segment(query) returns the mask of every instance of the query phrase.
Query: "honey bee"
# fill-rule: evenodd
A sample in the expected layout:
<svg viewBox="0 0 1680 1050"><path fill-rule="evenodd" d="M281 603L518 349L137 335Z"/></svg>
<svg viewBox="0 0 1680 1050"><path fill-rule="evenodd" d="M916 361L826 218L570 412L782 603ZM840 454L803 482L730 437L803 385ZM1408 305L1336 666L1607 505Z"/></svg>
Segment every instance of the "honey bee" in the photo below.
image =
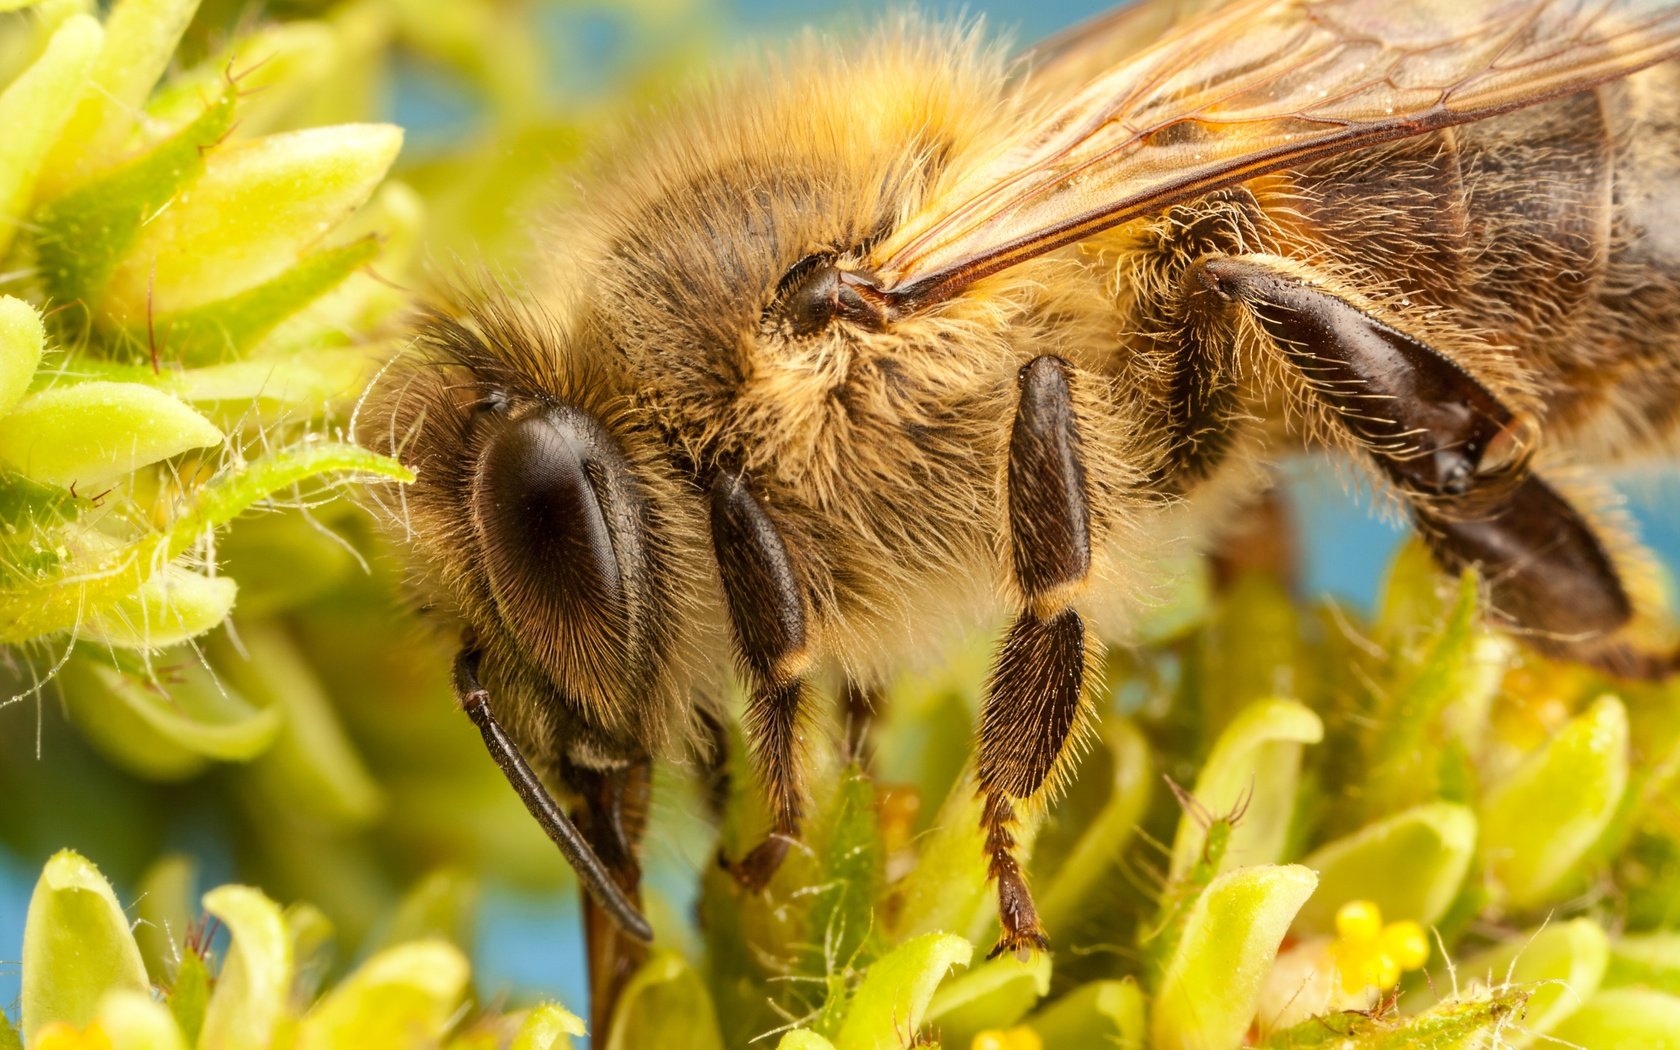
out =
<svg viewBox="0 0 1680 1050"><path fill-rule="evenodd" d="M1013 59L972 30L901 20L856 47L814 38L784 58L692 92L606 150L570 208L545 228L524 290L483 285L443 296L382 380L376 443L418 471L399 516L423 585L460 628L456 694L502 769L583 882L598 1019L651 933L636 904L650 761L706 734L731 673L745 688L744 728L774 822L768 839L729 866L748 888L762 887L802 832L802 759L815 682L831 677L862 695L949 634L1005 619L979 723L975 772L1005 952L1048 946L1014 848L1018 808L1051 794L1093 712L1087 687L1102 640L1123 640L1173 552L1211 548L1270 486L1278 457L1304 447L1344 451L1409 518L1446 571L1480 568L1492 614L1539 650L1627 676L1665 676L1677 662L1639 570L1642 557L1579 468L1674 447L1680 405L1680 62L1680 5L1654 0L1250 0L1181 6L1161 0L1109 14Z"/></svg>

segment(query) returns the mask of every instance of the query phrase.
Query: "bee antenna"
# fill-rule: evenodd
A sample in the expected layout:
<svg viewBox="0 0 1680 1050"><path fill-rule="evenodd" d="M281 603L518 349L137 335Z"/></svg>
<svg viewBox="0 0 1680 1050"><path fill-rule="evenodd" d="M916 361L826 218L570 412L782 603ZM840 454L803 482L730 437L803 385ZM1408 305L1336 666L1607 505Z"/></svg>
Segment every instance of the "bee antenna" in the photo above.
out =
<svg viewBox="0 0 1680 1050"><path fill-rule="evenodd" d="M479 729L488 751L528 809L574 870L586 892L626 934L648 944L654 937L650 924L615 881L583 835L543 785L490 709L489 694L478 678L479 653L465 648L455 658L453 679L459 705Z"/></svg>

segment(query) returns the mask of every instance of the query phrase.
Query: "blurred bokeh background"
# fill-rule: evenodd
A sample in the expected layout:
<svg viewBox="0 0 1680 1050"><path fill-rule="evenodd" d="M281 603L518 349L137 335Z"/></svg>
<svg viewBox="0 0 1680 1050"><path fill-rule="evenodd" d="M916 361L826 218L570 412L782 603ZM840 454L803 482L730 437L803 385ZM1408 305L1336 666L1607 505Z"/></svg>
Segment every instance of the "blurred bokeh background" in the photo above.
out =
<svg viewBox="0 0 1680 1050"><path fill-rule="evenodd" d="M233 635L221 631L201 644L238 690L286 707L293 729L251 761L220 762L206 753L163 754L143 740L78 724L99 685L72 676L0 707L0 1001L14 1002L25 905L42 862L59 847L73 846L98 863L126 902L185 869L155 867L166 854L190 859L200 889L226 881L257 881L278 900L309 899L330 915L347 945L363 946L444 928L473 945L479 990L520 1002L540 992L585 1001L576 901L558 859L483 755L471 727L454 711L444 680L449 651L410 620L399 599L398 573L358 509L341 502L240 520L228 531L221 553L243 587ZM403 126L408 138L391 175L424 205L400 281L423 284L428 267L478 256L516 267L529 228L522 218L601 128L721 59L811 25L846 30L900 5L807 0L644 0L622 3L359 0L339 4L205 0L181 54L183 66L213 60L235 32L275 20L325 24L335 44L329 55L286 54L289 62L320 65L275 128L374 118ZM1367 606L1398 537L1329 463L1309 459L1286 467L1303 557L1303 589ZM714 843L684 790L662 791L649 858L657 910L685 911ZM1101 0L981 0L966 9L1022 43L1063 28L1106 6ZM1646 537L1668 565L1680 565L1680 496L1669 478L1657 472L1618 477ZM44 649L19 654L12 680L25 684L57 655ZM189 660L170 671L184 681L197 673ZM236 666L262 668L243 680Z"/></svg>

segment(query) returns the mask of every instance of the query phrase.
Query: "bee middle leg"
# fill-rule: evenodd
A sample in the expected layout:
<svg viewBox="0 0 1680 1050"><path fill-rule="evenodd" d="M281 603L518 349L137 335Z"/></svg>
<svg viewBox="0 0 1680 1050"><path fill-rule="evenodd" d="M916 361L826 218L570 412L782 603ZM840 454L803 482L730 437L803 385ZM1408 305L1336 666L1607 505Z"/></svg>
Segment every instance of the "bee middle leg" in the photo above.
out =
<svg viewBox="0 0 1680 1050"><path fill-rule="evenodd" d="M1000 648L989 681L979 730L977 772L990 876L996 881L1002 934L991 955L1047 948L1048 944L1015 852L1016 803L1036 795L1055 769L1082 717L1087 648L1086 626L1072 603L1089 574L1091 562L1090 510L1068 364L1057 357L1043 355L1026 365L1019 375L1020 397L1009 445L1007 492L1012 574L1022 605Z"/></svg>

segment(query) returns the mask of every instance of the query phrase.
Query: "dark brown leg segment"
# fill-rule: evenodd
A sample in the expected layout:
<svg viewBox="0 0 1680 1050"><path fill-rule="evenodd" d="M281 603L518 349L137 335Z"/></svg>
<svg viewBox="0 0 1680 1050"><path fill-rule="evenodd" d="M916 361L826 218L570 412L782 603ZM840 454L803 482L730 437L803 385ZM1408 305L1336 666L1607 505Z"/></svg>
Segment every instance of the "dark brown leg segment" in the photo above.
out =
<svg viewBox="0 0 1680 1050"><path fill-rule="evenodd" d="M984 804L982 819L991 876L997 883L1002 934L991 955L1042 949L1048 945L1014 850L1015 802L1031 797L1043 786L1071 737L1081 713L1086 644L1084 623L1071 604L1091 567L1090 514L1067 363L1047 355L1030 362L1020 373L1020 400L1010 440L1008 471L1008 510L1013 576L1023 607L1007 633L990 676L979 733L977 777Z"/></svg>
<svg viewBox="0 0 1680 1050"><path fill-rule="evenodd" d="M564 777L575 786L584 801L573 814L580 831L595 849L614 882L630 900L639 903L640 878L639 847L646 821L650 784L650 765L644 762L609 770L569 768ZM614 1010L628 981L647 959L647 944L626 934L615 921L586 891L582 897L590 989L591 1031L603 1045L610 1036Z"/></svg>
<svg viewBox="0 0 1680 1050"><path fill-rule="evenodd" d="M1475 565L1487 580L1492 611L1546 652L1594 664L1623 675L1653 677L1673 671L1672 656L1642 654L1613 638L1635 615L1627 590L1601 538L1586 516L1527 468L1539 432L1531 419L1509 408L1453 359L1263 257L1215 256L1197 262L1195 272L1203 291L1246 309L1330 413L1410 503L1414 519L1440 565L1455 573Z"/></svg>
<svg viewBox="0 0 1680 1050"><path fill-rule="evenodd" d="M800 743L807 688L804 677L808 659L805 605L794 563L778 529L739 476L720 471L711 488L711 533L739 659L751 688L744 726L772 814L771 834L730 870L750 889L763 889L778 868L799 833L803 807Z"/></svg>

